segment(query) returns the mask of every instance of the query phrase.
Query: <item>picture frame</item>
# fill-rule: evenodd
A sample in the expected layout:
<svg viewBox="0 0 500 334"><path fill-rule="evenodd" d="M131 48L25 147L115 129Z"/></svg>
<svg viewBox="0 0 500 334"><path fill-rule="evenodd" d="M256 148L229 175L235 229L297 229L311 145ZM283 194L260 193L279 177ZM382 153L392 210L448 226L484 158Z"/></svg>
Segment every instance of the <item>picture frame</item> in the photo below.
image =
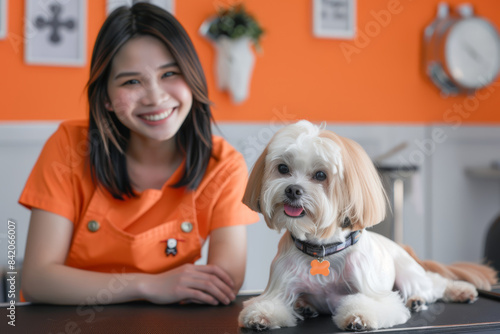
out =
<svg viewBox="0 0 500 334"><path fill-rule="evenodd" d="M313 33L315 37L323 38L342 39L353 39L356 34L356 0L313 0Z"/></svg>
<svg viewBox="0 0 500 334"><path fill-rule="evenodd" d="M69 1L51 0L39 1L41 0L26 0L25 5L25 63L32 65L62 66L75 67L83 67L86 62L87 10L87 0L73 0Z"/></svg>
<svg viewBox="0 0 500 334"><path fill-rule="evenodd" d="M5 39L7 36L7 26L8 14L7 16L8 9L7 4L7 0L0 0L0 39Z"/></svg>
<svg viewBox="0 0 500 334"><path fill-rule="evenodd" d="M153 4L160 7L164 9L173 15L174 15L174 0L107 0L106 5L106 12L108 16L114 9L115 9L121 6L132 6L134 3L139 2L145 2Z"/></svg>

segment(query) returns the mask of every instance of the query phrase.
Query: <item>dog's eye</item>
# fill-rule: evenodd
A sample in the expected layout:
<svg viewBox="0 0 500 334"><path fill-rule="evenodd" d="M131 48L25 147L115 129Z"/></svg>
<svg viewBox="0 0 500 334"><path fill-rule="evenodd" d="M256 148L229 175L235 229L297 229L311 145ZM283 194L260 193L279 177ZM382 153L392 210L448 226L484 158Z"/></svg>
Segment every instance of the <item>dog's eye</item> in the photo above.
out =
<svg viewBox="0 0 500 334"><path fill-rule="evenodd" d="M326 180L326 175L323 171L319 171L315 173L314 179L315 179L319 181L323 181Z"/></svg>
<svg viewBox="0 0 500 334"><path fill-rule="evenodd" d="M278 166L278 170L280 174L287 174L289 173L289 169L287 165L283 164L279 164Z"/></svg>

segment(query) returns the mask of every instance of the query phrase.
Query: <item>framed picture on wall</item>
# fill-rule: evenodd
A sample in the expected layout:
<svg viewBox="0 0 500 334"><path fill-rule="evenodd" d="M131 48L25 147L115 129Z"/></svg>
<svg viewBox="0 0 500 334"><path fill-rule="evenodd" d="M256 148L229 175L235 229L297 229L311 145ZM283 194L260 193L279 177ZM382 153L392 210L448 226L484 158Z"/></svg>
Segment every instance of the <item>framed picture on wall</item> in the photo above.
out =
<svg viewBox="0 0 500 334"><path fill-rule="evenodd" d="M0 39L5 39L7 35L7 17L8 19L7 10L7 0L0 0Z"/></svg>
<svg viewBox="0 0 500 334"><path fill-rule="evenodd" d="M86 59L87 4L87 0L73 0L69 1L51 0L39 1L41 0L26 0L25 25L25 63L35 65L64 66L84 66Z"/></svg>
<svg viewBox="0 0 500 334"><path fill-rule="evenodd" d="M135 3L140 2L145 2L153 4L162 8L174 15L174 0L107 0L107 6L106 10L108 15L115 9L121 6L131 6Z"/></svg>
<svg viewBox="0 0 500 334"><path fill-rule="evenodd" d="M315 37L328 38L351 39L355 37L356 31L356 0L313 0L313 32Z"/></svg>

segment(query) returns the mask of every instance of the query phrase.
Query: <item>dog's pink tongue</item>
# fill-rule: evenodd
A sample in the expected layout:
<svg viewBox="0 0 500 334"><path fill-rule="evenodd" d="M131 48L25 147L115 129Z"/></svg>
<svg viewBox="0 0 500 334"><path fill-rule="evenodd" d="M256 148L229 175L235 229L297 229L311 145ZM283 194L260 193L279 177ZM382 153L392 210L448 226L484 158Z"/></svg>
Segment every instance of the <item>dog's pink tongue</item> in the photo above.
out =
<svg viewBox="0 0 500 334"><path fill-rule="evenodd" d="M303 211L303 208L301 207L295 207L285 204L284 205L284 209L286 214L290 216L295 217L301 215Z"/></svg>

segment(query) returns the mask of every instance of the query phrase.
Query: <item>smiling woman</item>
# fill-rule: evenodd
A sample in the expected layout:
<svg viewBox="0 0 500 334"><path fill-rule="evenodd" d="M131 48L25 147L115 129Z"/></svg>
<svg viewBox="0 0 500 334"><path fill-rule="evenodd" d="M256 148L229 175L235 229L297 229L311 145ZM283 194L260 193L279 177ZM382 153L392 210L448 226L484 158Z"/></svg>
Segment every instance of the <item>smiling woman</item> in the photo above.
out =
<svg viewBox="0 0 500 334"><path fill-rule="evenodd" d="M130 8L120 7L109 16L100 31L94 49L88 86L89 121L64 121L46 144L28 180L19 202L32 210L23 274L23 292L29 301L63 304L84 304L89 300L97 300L101 304L143 299L156 303L185 303L230 304L243 282L246 263L246 225L257 221L258 217L241 203L247 177L247 170L243 157L223 139L211 134L211 116L204 74L193 46L186 32L173 16L151 4L136 4ZM103 297L102 293L118 271L131 284L119 291L115 290ZM192 265L200 256L201 247L209 235L210 241L207 265Z"/></svg>

